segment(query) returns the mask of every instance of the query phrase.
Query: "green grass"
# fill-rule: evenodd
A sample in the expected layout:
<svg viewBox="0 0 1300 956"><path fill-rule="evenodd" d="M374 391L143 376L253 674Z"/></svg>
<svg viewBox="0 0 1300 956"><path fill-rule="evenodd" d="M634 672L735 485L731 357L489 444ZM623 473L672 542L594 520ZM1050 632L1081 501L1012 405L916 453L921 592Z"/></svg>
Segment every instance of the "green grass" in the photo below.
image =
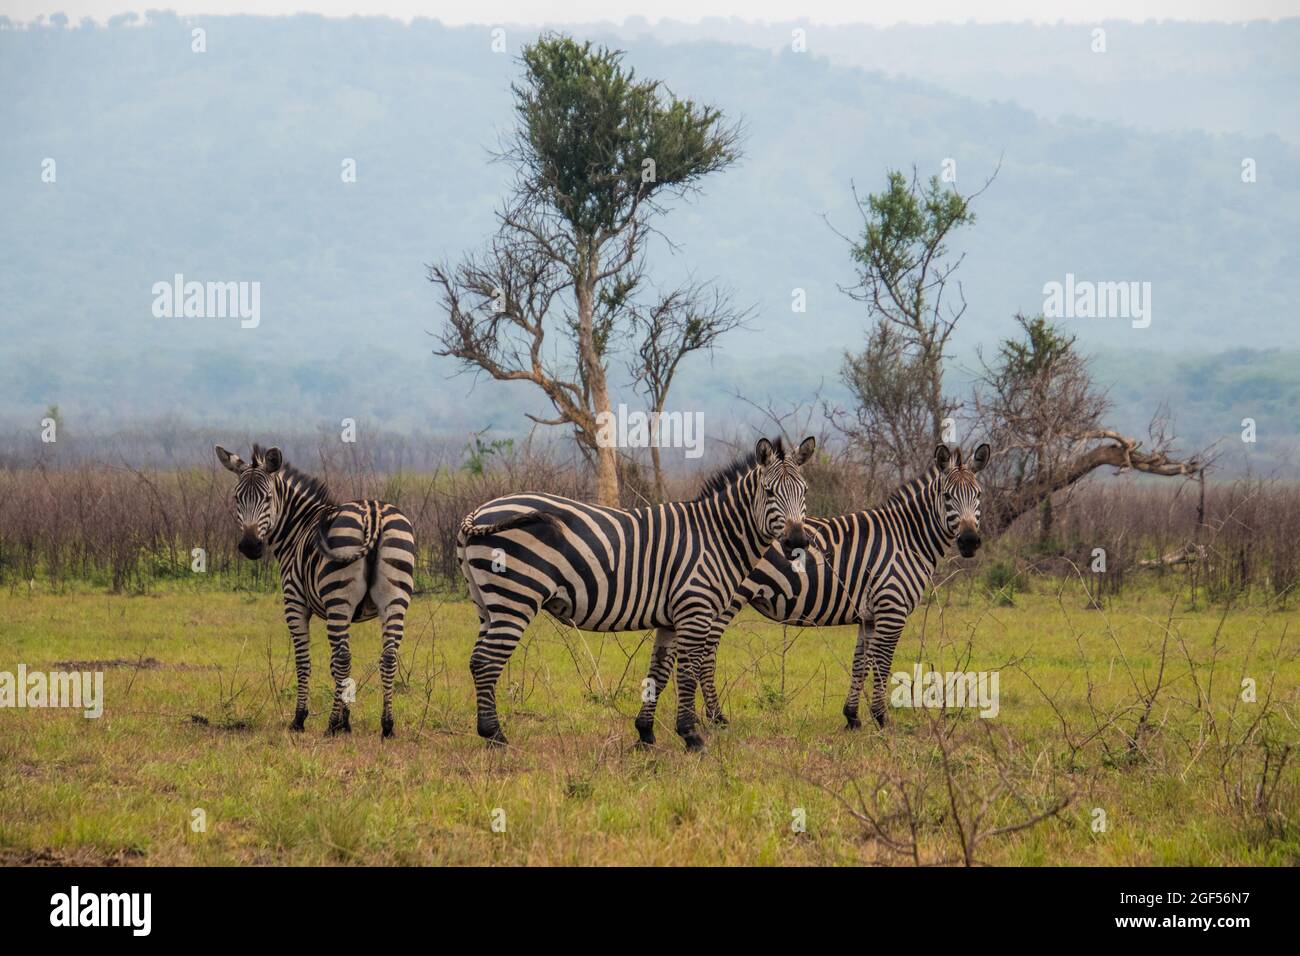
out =
<svg viewBox="0 0 1300 956"><path fill-rule="evenodd" d="M180 864L363 863L548 864L809 864L947 862L964 857L959 831L979 833L970 857L995 864L1294 864L1300 861L1300 778L1293 753L1257 801L1259 774L1297 743L1297 614L1260 608L1192 610L1170 593L1132 591L1105 611L1086 610L1082 590L1040 580L1005 607L967 580L913 615L894 666L908 671L919 655L938 669L999 671L1000 714L987 722L969 712L892 709L888 728L846 732L841 712L854 636L853 629L783 629L746 611L723 642L718 678L731 726L710 732L705 754L686 754L672 729L675 692L660 701L659 748L638 751L632 726L649 649L648 634L580 635L543 618L534 624L501 681L498 699L511 748L489 752L474 732L473 690L466 663L478 625L469 603L422 596L408 620L396 706L398 738L380 742L377 625L355 627L352 648L358 691L350 736L323 737L329 699L327 647L319 621L313 629L312 713L306 734L289 733L295 680L277 595L171 591L135 598L82 591L0 593L0 671L55 669L56 662L118 661L105 669L106 713L96 721L65 710L0 709L0 862ZM1257 682L1257 703L1239 700L1242 676ZM1046 813L1033 827L991 834ZM191 829L195 809L204 811L206 830ZM494 811L504 811L505 832L493 832ZM1098 809L1105 812L1105 832L1092 829ZM806 832L791 828L801 810ZM1161 681L1145 719L1145 700Z"/></svg>

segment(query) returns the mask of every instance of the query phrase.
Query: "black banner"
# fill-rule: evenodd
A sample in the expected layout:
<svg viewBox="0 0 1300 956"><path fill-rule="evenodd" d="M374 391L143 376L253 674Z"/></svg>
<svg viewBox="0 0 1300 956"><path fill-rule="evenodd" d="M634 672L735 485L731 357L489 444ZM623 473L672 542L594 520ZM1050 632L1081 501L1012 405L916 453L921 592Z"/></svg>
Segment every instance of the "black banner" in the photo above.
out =
<svg viewBox="0 0 1300 956"><path fill-rule="evenodd" d="M8 868L0 871L0 908L7 942L37 936L83 942L108 937L129 945L149 942L338 941L340 934L365 933L377 943L387 931L445 934L483 926L495 941L515 930L524 939L546 926L585 933L604 923L620 933L634 932L648 914L662 906L664 919L685 920L734 943L752 935L762 941L785 920L802 936L840 935L869 927L894 939L935 939L954 933L954 943L974 941L984 926L990 942L1015 938L1019 932L1041 930L1059 939L1169 939L1183 943L1193 934L1227 944L1261 930L1276 933L1289 924L1282 909L1294 899L1296 870L1236 869L749 869L745 870L623 869L327 869Z"/></svg>

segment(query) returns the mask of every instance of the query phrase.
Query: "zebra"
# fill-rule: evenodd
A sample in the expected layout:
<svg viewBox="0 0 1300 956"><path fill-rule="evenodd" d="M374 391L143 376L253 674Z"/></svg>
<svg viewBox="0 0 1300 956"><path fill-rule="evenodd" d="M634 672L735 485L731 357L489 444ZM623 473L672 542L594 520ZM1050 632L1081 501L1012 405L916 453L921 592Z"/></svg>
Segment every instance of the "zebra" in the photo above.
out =
<svg viewBox="0 0 1300 956"><path fill-rule="evenodd" d="M981 488L977 475L989 461L991 447L982 443L966 463L959 448L953 456L946 445L938 445L931 468L895 491L884 507L831 518L809 517L805 525L823 553L817 561L814 555L797 555L794 560L771 548L712 627L698 675L707 720L718 725L726 724L715 686L716 654L723 632L747 601L773 621L816 627L856 624L858 630L848 695L842 711L849 729L859 728L858 705L869 665L874 675L870 711L878 725L884 726L887 683L897 642L907 620L931 580L938 560L953 543L964 558L972 557L981 544L979 525Z"/></svg>
<svg viewBox="0 0 1300 956"><path fill-rule="evenodd" d="M655 638L643 699L647 700L635 722L641 747L655 744L653 702L678 661L678 708L676 729L690 751L704 747L694 714L695 675L710 625L776 538L791 549L808 547L804 529L806 486L800 467L815 453L815 438L809 436L790 454L780 440L759 439L752 454L739 458L706 479L696 499L625 510L588 504L546 493L515 493L485 503L465 518L457 534L457 555L480 619L479 635L469 662L476 688L477 730L490 746L506 744L496 710L495 684L528 624L543 609L563 623L583 629L608 632L655 628Z"/></svg>
<svg viewBox="0 0 1300 956"><path fill-rule="evenodd" d="M349 701L344 698L350 676L349 624L379 618L383 621L380 671L383 693L382 738L393 737L392 697L398 650L412 594L416 545L411 521L391 503L368 499L336 504L324 483L286 464L279 448L253 445L251 464L218 445L214 447L218 462L238 476L233 497L234 514L242 534L237 548L244 557L257 561L268 546L279 564L284 615L293 642L297 679L296 711L290 730L302 732L307 714L310 667L309 622L313 615L325 620L331 651L331 672L335 687L327 734L351 731Z"/></svg>

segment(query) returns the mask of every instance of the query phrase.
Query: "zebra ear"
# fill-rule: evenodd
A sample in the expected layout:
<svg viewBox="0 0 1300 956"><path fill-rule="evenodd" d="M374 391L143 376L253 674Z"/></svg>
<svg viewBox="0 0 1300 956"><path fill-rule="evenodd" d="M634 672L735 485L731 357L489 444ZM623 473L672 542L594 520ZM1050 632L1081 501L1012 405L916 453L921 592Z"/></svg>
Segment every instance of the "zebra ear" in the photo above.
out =
<svg viewBox="0 0 1300 956"><path fill-rule="evenodd" d="M283 458L281 450L277 447L273 447L266 450L263 454L262 466L264 471L268 473L275 473L280 469L283 463Z"/></svg>
<svg viewBox="0 0 1300 956"><path fill-rule="evenodd" d="M760 466L765 467L769 466L772 462L774 457L774 451L771 442L765 436L757 442L755 449L755 456L756 460Z"/></svg>
<svg viewBox="0 0 1300 956"><path fill-rule="evenodd" d="M991 456L991 446L987 443L982 443L975 451L972 457L970 469L973 472L978 472L984 468Z"/></svg>
<svg viewBox="0 0 1300 956"><path fill-rule="evenodd" d="M220 464L228 470L237 474L241 473L250 466L238 456L219 445L215 445L214 448L216 456Z"/></svg>
<svg viewBox="0 0 1300 956"><path fill-rule="evenodd" d="M796 463L801 466L811 459L816 449L816 441L815 436L808 436L802 441L797 450L796 455Z"/></svg>
<svg viewBox="0 0 1300 956"><path fill-rule="evenodd" d="M946 469L950 459L950 452L946 444L939 444L936 449L935 454L935 463L941 469Z"/></svg>

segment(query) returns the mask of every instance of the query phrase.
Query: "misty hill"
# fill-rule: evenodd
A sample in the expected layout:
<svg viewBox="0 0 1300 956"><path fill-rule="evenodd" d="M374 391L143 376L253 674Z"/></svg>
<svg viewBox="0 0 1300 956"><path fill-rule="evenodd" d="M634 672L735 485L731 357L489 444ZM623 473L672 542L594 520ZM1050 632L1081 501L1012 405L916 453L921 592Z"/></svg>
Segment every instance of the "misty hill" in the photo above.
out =
<svg viewBox="0 0 1300 956"><path fill-rule="evenodd" d="M789 49L794 28L803 28L808 51L834 63L923 80L976 99L1009 101L1050 119L1080 117L1163 131L1199 130L1237 135L1276 136L1300 145L1300 111L1293 102L1300 85L1300 19L1236 24L1175 22L1028 23L897 25L882 27L859 24L821 26L802 21L762 24L730 19L707 19L695 25L662 20L653 27L635 17L614 31L626 39L652 35L665 42L712 40L775 50ZM1094 50L1095 29L1104 30L1105 50Z"/></svg>
<svg viewBox="0 0 1300 956"><path fill-rule="evenodd" d="M424 265L456 257L485 239L509 174L488 153L511 122L512 56L533 33L507 27L507 54L492 52L489 30L369 19L150 16L147 22L0 30L0 201L6 213L0 244L1 422L29 423L50 403L89 428L167 414L208 422L280 423L367 417L389 428L521 430L521 410L545 410L526 388L445 378L454 368L429 354L439 318ZM746 159L659 223L678 246L654 250L651 271L666 282L687 273L723 280L758 311L749 328L685 372L671 404L736 420L735 394L778 402L808 400L821 383L834 395L840 353L861 343L864 312L837 289L854 281L843 239L859 223L850 188L879 189L889 165L936 174L945 158L956 159L960 189L975 190L1001 165L976 207L978 224L960 240L962 285L969 307L954 345L956 365L1012 330L1011 314L1042 309L1044 284L1066 278L1152 283L1152 325L1138 330L1126 319L1068 320L1110 376L1119 417L1141 418L1166 399L1188 435L1232 434L1241 408L1265 407L1296 393L1294 310L1300 288L1300 211L1294 98L1278 91L1295 70L1296 24L1273 32L1147 24L1139 35L1173 89L1142 83L1123 30L1111 31L1106 97L1072 56L1037 93L1065 28L1033 28L1032 42L978 28L935 28L920 80L903 75L905 50L922 45L913 27L850 54L851 38L812 35L805 55L736 37L665 42L646 28L611 34L640 73L664 78L675 92L715 104L746 123ZM153 286L178 274L195 281L260 282L260 323L155 316ZM1218 77L1259 87L1234 126L1217 103L1198 129L1193 92ZM1250 366L1219 377L1220 353L1275 349L1264 395L1230 390ZM1108 121L1082 117L1081 103L1102 110L1132 82L1141 93ZM791 313L793 289L807 290L808 313ZM206 29L206 53L191 52L192 27ZM1259 181L1242 183L1242 159L1254 159ZM346 160L356 161L356 183L340 180ZM41 181L45 159L55 160L56 182ZM1298 432L1282 413L1273 434ZM1022 103L988 100L1017 89ZM1158 113L1168 106L1165 124L1134 118ZM1220 57L1196 54L1218 41Z"/></svg>

